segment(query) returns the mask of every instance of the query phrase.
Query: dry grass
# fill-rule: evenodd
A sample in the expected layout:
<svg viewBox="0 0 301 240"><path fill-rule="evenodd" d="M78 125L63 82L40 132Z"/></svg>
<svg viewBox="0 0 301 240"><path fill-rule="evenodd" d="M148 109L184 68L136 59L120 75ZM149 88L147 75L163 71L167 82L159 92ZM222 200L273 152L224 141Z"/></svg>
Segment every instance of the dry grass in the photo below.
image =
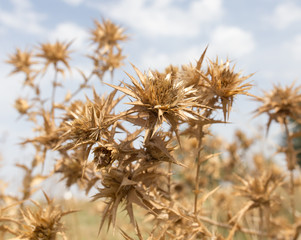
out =
<svg viewBox="0 0 301 240"><path fill-rule="evenodd" d="M111 74L123 64L122 43L128 38L123 29L106 19L101 23L95 20L95 28L90 30L93 52L88 57L92 62L90 75L70 66L72 43L57 42L41 44L29 51L16 50L6 62L14 66L11 74L23 73L25 86L31 94L30 98L19 97L15 103L15 108L25 120L31 122L36 136L23 141L23 146L34 146L35 152L30 160L16 165L25 172L20 196L7 196L5 189L1 189L0 216L0 239L50 239L139 239L156 240L208 239L225 240L236 239L299 239L301 228L300 206L296 204L300 198L300 170L296 160L297 152L293 146L293 140L301 136L301 132L293 133L289 126L289 119L300 123L301 109L300 86L292 85L288 87L275 86L271 92L266 92L262 98L250 94L252 74L244 76L232 66L230 61L206 60L206 48L196 63L179 66L167 66L164 72L154 71L145 72L132 65L136 75L127 74L129 80L117 86L111 83L105 83L113 88L110 94L96 92L97 84L104 84L107 73ZM282 169L273 162L274 156L266 156L254 150L256 142L265 140L260 137L249 138L241 131L237 131L233 142L228 143L213 135L210 130L215 124L227 123L233 104L239 95L246 95L262 104L256 109L257 115L268 114L267 131L273 120L282 126L286 137L286 146L275 150L275 154L285 153L287 167ZM54 175L60 175L67 188L75 185L89 196L93 202L78 202L74 199L65 201L58 196L56 201L44 193L46 201L32 201L32 194L44 186L40 183ZM64 87L62 80L66 74L78 70L83 82L72 92ZM51 68L54 72L53 80L49 84L51 90L49 96L38 83L51 75ZM53 162L53 170L39 171L44 166L46 159ZM123 104L122 99L128 100L125 111L117 112L116 107ZM65 99L59 100L57 91L66 90ZM80 92L86 92L86 99L78 98ZM91 196L91 189L96 193Z"/></svg>

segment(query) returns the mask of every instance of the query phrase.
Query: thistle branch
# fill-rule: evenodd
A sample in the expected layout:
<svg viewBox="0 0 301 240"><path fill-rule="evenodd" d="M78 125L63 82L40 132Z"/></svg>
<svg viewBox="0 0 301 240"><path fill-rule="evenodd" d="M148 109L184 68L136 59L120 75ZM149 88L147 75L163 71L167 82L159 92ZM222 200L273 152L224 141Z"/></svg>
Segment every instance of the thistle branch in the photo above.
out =
<svg viewBox="0 0 301 240"><path fill-rule="evenodd" d="M58 70L56 62L54 65L55 70L55 74L53 82L52 90L51 101L51 112L50 110L52 120L54 121L54 117L55 105L55 97L57 85L58 77Z"/></svg>
<svg viewBox="0 0 301 240"><path fill-rule="evenodd" d="M292 218L293 222L295 222L296 216L295 202L294 197L295 193L294 184L294 178L293 171L295 167L295 163L294 159L296 154L295 153L295 152L292 139L290 136L290 134L287 122L287 118L284 119L284 124L287 142L287 149L285 152L288 169L290 172L290 202L292 213Z"/></svg>

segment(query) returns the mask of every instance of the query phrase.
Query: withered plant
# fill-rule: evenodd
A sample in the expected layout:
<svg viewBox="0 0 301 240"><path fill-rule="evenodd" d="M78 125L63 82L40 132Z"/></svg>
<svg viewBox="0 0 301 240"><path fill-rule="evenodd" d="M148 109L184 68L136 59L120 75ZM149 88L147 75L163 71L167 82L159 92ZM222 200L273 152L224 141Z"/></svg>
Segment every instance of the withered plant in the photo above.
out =
<svg viewBox="0 0 301 240"><path fill-rule="evenodd" d="M257 115L267 113L269 118L267 125L267 131L269 130L270 124L274 121L280 124L284 129L286 137L286 146L279 151L284 152L286 156L286 160L287 168L290 172L290 191L292 215L293 221L295 221L296 215L295 203L294 196L295 192L294 188L294 170L298 167L297 162L297 152L294 148L293 141L294 138L298 137L301 133L291 133L288 125L290 119L298 123L300 122L301 110L301 96L300 89L301 91L301 86L295 86L295 83L293 83L289 86L283 87L279 85L275 85L271 92L265 92L264 97L257 97L257 100L263 104L257 110Z"/></svg>
<svg viewBox="0 0 301 240"><path fill-rule="evenodd" d="M28 239L32 240L45 239L54 240L58 239L59 234L64 239L66 239L65 231L64 226L61 220L62 217L73 212L73 211L64 211L58 206L54 205L53 201L44 193L47 202L46 206L43 206L37 202L32 200L36 208L36 209L27 206L20 209L20 219L15 218L4 218L3 220L8 222L15 226L11 228L5 227L4 229L9 232L13 235L16 237L11 239Z"/></svg>
<svg viewBox="0 0 301 240"><path fill-rule="evenodd" d="M23 180L22 195L13 199L2 193L3 199L0 203L0 239L11 234L18 239L58 239L59 235L67 239L61 218L73 211L63 211L44 193L47 202L46 207L32 199L37 211L31 210L26 203L41 186L43 180L58 174L68 189L75 185L96 203L103 202L102 216L99 227L95 232L95 240L106 223L108 231L119 231L119 237L126 239L180 239L298 239L301 227L298 209L295 203L297 184L293 171L298 171L293 140L301 135L290 131L289 119L300 122L301 110L300 88L293 85L286 87L277 86L263 97L255 97L249 92L253 85L249 79L253 74L243 76L230 61L213 60L206 58L207 47L196 62L180 66L167 66L164 71L150 70L144 71L131 64L134 74L124 73L128 77L117 86L113 81L113 72L123 65L125 57L122 53L122 43L129 39L123 29L105 18L101 23L96 20L94 28L90 30L91 51L86 55L92 64L89 75L71 65L70 61L73 55L72 42L42 43L31 50L16 50L6 62L14 66L11 74L24 73L24 86L33 96L16 98L15 107L23 119L32 123L35 134L22 141L23 146L32 146L35 151L32 158L16 165L25 171ZM285 170L280 170L271 158L254 151L253 146L262 139L247 136L243 131L237 130L233 142L227 142L213 133L214 125L228 122L233 104L239 95L246 95L263 103L257 110L257 115L267 113L269 117L267 130L273 120L284 127L287 145L279 150L286 154L287 169L290 173L289 180ZM82 81L73 92L65 88L63 79L77 70ZM130 227L120 217L120 209L124 209L130 221ZM40 87L39 80L51 79L47 91ZM111 93L100 93L98 84L112 88ZM53 169L44 169L48 160L52 163ZM64 100L60 98L59 92L66 90ZM288 191L286 186L290 186L290 202L286 198ZM106 81L107 73L111 74L111 82ZM81 98L79 93L84 92L87 98ZM8 211L12 205L16 212Z"/></svg>

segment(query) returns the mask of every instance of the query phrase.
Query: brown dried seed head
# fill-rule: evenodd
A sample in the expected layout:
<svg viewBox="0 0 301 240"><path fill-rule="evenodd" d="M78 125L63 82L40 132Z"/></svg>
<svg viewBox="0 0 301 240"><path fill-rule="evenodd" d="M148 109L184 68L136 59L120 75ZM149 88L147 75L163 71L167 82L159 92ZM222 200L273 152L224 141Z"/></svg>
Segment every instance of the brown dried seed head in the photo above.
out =
<svg viewBox="0 0 301 240"><path fill-rule="evenodd" d="M230 62L228 59L224 64L223 62L219 63L217 58L215 62L211 61L209 62L210 64L205 75L201 74L205 81L203 87L207 88L205 96L208 102L209 101L214 98L217 97L221 102L224 115L224 119L227 119L233 103L234 97L239 94L249 95L247 91L251 89L252 85L249 83L245 83L243 82L254 74L251 74L247 76L241 77L241 73L234 72L235 65L230 69Z"/></svg>
<svg viewBox="0 0 301 240"><path fill-rule="evenodd" d="M30 107L28 103L25 99L19 98L17 99L16 99L14 107L17 109L20 114L26 114L28 110Z"/></svg>
<svg viewBox="0 0 301 240"><path fill-rule="evenodd" d="M301 113L301 96L300 89L301 91L301 86L295 86L295 83L293 83L289 86L285 86L283 87L279 85L274 85L274 88L268 92L264 92L264 97L256 97L256 100L263 104L256 110L256 116L264 113L268 114L269 118L267 125L268 130L272 121L278 122L283 124L286 118L291 118L297 121L300 119Z"/></svg>
<svg viewBox="0 0 301 240"><path fill-rule="evenodd" d="M61 180L65 179L66 181L66 186L69 187L77 182L79 185L83 185L80 183L86 179L86 175L85 177L86 171L84 171L85 166L86 167L84 162L74 156L70 158L68 157L60 159L56 164L55 167L55 172L63 174L63 176Z"/></svg>
<svg viewBox="0 0 301 240"><path fill-rule="evenodd" d="M253 201L253 203L257 205L255 206L266 205L271 205L276 198L275 199L274 193L275 189L282 184L283 180L284 177L276 171L275 171L268 172L263 172L260 176L250 177L246 180L241 178L239 179L243 184L243 186L238 186L235 188L239 191L240 195L244 196L248 198Z"/></svg>
<svg viewBox="0 0 301 240"><path fill-rule="evenodd" d="M93 152L94 154L94 159L93 161L96 165L97 169L100 169L109 165L114 161L112 154L112 150L108 149L108 148L101 146L97 147L96 147Z"/></svg>
<svg viewBox="0 0 301 240"><path fill-rule="evenodd" d="M57 68L58 63L63 63L69 70L70 68L68 61L70 60L70 56L68 55L72 52L68 49L70 47L71 43L72 42L66 43L57 41L54 43L48 43L40 44L39 50L40 52L35 56L42 58L46 60L45 65L45 69L51 64L52 64Z"/></svg>
<svg viewBox="0 0 301 240"><path fill-rule="evenodd" d="M67 116L66 115L66 120L60 129L61 134L62 134L59 142L55 148L66 148L64 149L76 148L82 145L91 146L101 141L109 135L109 127L117 121L118 117L112 113L111 113L116 104L120 101L121 97L113 101L116 91L114 91L107 97L99 97L94 91L94 101L87 100L87 101L83 106L82 102L79 102L79 106L77 108L76 104L71 106ZM87 155L91 148L87 148Z"/></svg>
<svg viewBox="0 0 301 240"><path fill-rule="evenodd" d="M109 20L105 20L104 19L102 23L100 23L96 20L94 21L95 25L95 30L94 28L91 32L92 36L92 41L97 44L98 44L98 49L102 49L103 47L103 52L106 52L113 47L118 47L116 48L120 49L119 44L120 41L124 41L128 39L127 35L123 34L124 30L120 27L116 25Z"/></svg>
<svg viewBox="0 0 301 240"><path fill-rule="evenodd" d="M134 106L129 112L141 114L139 117L141 120L141 116L145 116L145 124L148 129L148 133L145 135L145 139L151 136L149 133L153 133L165 122L170 124L172 132L177 132L178 122L185 121L202 120L203 118L198 111L194 111L193 107L199 108L204 107L197 102L197 97L192 97L197 90L192 87L185 87L183 81L175 77L172 77L171 73L167 74L154 71L149 71L148 75L142 73L133 65L134 70L139 78L140 82L129 74L127 74L132 81L132 85L127 84L123 87L107 84L123 92L136 100L136 101L128 103Z"/></svg>
<svg viewBox="0 0 301 240"><path fill-rule="evenodd" d="M47 205L43 207L38 203L33 201L37 208L37 209L33 210L28 207L24 208L21 213L22 213L23 221L20 221L20 227L17 235L17 239L33 239L31 240L44 239L53 240L57 239L57 233L65 237L63 224L61 222L61 218L64 216L74 211L63 212L60 207L53 204L53 200L50 200L46 194L44 193L47 201Z"/></svg>
<svg viewBox="0 0 301 240"><path fill-rule="evenodd" d="M29 75L31 71L31 67L35 62L32 61L32 55L33 55L31 51L21 51L20 49L16 49L16 53L12 55L10 55L8 60L6 62L13 65L16 68L10 73L13 74L19 72L23 72L27 75Z"/></svg>

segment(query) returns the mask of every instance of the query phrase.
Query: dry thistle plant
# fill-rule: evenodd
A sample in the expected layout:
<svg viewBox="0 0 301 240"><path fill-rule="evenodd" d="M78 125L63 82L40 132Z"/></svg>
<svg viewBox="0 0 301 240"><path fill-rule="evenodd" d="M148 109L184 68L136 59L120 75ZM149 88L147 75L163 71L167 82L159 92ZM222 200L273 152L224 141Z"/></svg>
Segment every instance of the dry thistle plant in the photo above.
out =
<svg viewBox="0 0 301 240"><path fill-rule="evenodd" d="M289 129L288 124L290 119L296 122L300 122L301 110L301 86L296 87L294 82L289 86L283 87L275 85L272 91L266 92L264 97L257 97L258 101L262 102L262 106L257 109L257 115L267 113L269 118L267 125L267 132L269 129L270 125L273 121L277 122L285 129L286 141L286 146L282 151L285 153L286 157L287 168L290 172L290 190L292 217L295 222L296 214L294 195L295 193L294 180L294 175L293 171L297 166L297 152L294 148L293 144L293 140L296 136L291 133Z"/></svg>
<svg viewBox="0 0 301 240"><path fill-rule="evenodd" d="M257 110L258 114L267 113L269 117L268 128L273 120L284 126L287 138L287 146L281 150L287 154L286 162L291 175L289 183L285 177L285 173L267 161L267 156L252 152L252 147L258 139L248 137L243 131L237 131L233 142L228 143L211 133L211 125L227 122L236 97L243 95L254 97L249 92L252 86L248 79L253 75L242 76L229 61L206 60L207 47L197 61L179 67L170 65L162 73L156 70L142 71L132 64L136 76L126 73L129 78L118 85L106 82L106 72L111 74L123 64L122 43L128 39L123 29L109 20L95 21L94 29L90 30L92 53L86 56L93 62L89 75L78 69L83 80L73 92L65 88L62 80L68 72L76 71L71 64L72 42L42 43L31 51L18 50L6 61L14 67L12 74L23 73L25 85L33 98L19 97L15 103L15 108L25 120L32 123L35 135L24 140L21 144L33 146L35 152L31 160L16 165L25 171L21 197L0 202L0 237L11 234L18 239L58 239L58 235L68 239L60 219L73 211L64 212L44 193L47 203L45 209L39 202L33 201L37 208L36 212L27 207L24 201L32 198L41 181L58 174L68 187L77 186L96 203L103 202L104 206L98 230L99 235L107 222L108 231L119 229L120 237L127 239L177 239L298 239L301 227L294 200L296 187L292 171L297 169L296 153L291 142L301 133L290 133L288 125L289 118L300 122L300 87L291 86L286 88L277 87L263 98L255 97L264 105ZM50 95L39 87L38 81L49 76L53 79L49 83ZM120 208L125 210L130 222L130 227L118 221ZM105 83L112 88L112 92L99 94L97 84ZM285 198L288 184L290 184L291 210L287 210L288 203ZM128 108L120 112L116 110L124 99L129 99ZM53 161L53 169L47 172L44 168L46 159ZM59 100L57 88L66 89L65 99ZM246 160L250 154L256 170L246 164ZM19 213L4 213L12 204ZM77 96L86 89L86 99ZM140 221L142 213L147 216L146 222ZM100 81L93 83L92 78ZM47 69L54 69L54 74Z"/></svg>
<svg viewBox="0 0 301 240"><path fill-rule="evenodd" d="M24 83L24 84L29 85L33 85L33 80L34 82L35 75L32 75L36 72L32 69L32 65L36 63L37 62L32 61L33 53L30 51L23 51L23 53L20 49L16 49L16 53L10 56L9 60L5 61L8 63L13 65L14 66L14 70L11 72L11 76L13 74L20 73L24 73L26 77Z"/></svg>
<svg viewBox="0 0 301 240"><path fill-rule="evenodd" d="M132 114L137 113L134 119L133 117L131 122L146 128L145 142L149 140L157 131L164 121L169 123L172 132L175 132L178 137L178 126L180 122L187 122L191 120L195 120L202 119L202 116L198 112L193 110L193 108L203 108L207 107L196 102L198 97L195 94L196 90L191 87L185 87L183 82L176 75L174 76L170 73L159 73L150 71L148 75L146 75L141 72L133 65L136 73L139 78L140 83L131 75L127 74L132 81L132 85L124 83L125 87L115 86L109 85L135 99L135 101L128 103L135 106L128 110L127 114Z"/></svg>
<svg viewBox="0 0 301 240"><path fill-rule="evenodd" d="M61 63L68 69L70 69L69 63L68 62L70 58L69 53L70 55L70 50L67 49L71 46L71 42L67 43L65 43L57 41L58 42L52 43L48 43L40 44L39 51L39 53L35 56L45 60L43 72L50 66L48 65L53 65L56 71L56 72L60 72L64 75L64 69L58 67L58 64Z"/></svg>
<svg viewBox="0 0 301 240"><path fill-rule="evenodd" d="M204 101L215 106L214 102L216 101L220 102L224 116L225 121L228 117L229 119L229 114L234 101L234 97L240 94L249 95L248 90L250 90L252 86L250 83L245 83L245 79L246 80L254 74L247 75L249 76L240 77L241 73L234 72L234 66L230 69L230 62L228 59L225 63L221 62L220 65L217 57L215 62L211 61L206 73L202 74L204 81L203 85L206 89L206 92Z"/></svg>
<svg viewBox="0 0 301 240"><path fill-rule="evenodd" d="M7 227L7 229L11 234L17 236L11 239L27 239L34 240L43 239L54 240L58 239L59 234L64 239L66 239L65 231L61 218L66 215L71 213L74 211L69 211L63 212L59 206L55 206L52 200L44 192L44 195L47 201L47 205L45 207L40 205L38 202L32 200L37 209L33 210L29 207L24 207L20 209L21 215L21 219L15 220L7 219L17 226L11 229Z"/></svg>
<svg viewBox="0 0 301 240"><path fill-rule="evenodd" d="M102 24L95 20L95 28L91 30L91 35L92 35L91 39L93 43L97 45L93 55L89 55L88 57L93 60L94 64L94 73L102 80L103 76L105 72L110 71L113 77L113 71L123 65L122 61L126 58L122 53L122 49L118 43L128 40L128 36L124 34L124 29L116 25L109 20L103 20Z"/></svg>

